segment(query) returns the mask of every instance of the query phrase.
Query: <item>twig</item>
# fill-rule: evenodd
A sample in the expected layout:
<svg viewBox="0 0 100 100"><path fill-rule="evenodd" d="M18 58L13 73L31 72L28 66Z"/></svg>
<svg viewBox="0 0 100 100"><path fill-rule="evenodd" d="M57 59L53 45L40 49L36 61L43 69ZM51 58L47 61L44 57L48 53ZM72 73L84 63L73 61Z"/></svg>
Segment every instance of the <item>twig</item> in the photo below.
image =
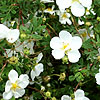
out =
<svg viewBox="0 0 100 100"><path fill-rule="evenodd" d="M76 86L74 90L75 91L76 91L81 81L76 85Z"/></svg>
<svg viewBox="0 0 100 100"><path fill-rule="evenodd" d="M47 100L44 95L44 93L36 88L34 88L30 86L27 87L31 89L32 89L38 92L43 96L45 100Z"/></svg>
<svg viewBox="0 0 100 100"><path fill-rule="evenodd" d="M0 77L3 71L6 66L7 62L6 61L2 68L0 73Z"/></svg>

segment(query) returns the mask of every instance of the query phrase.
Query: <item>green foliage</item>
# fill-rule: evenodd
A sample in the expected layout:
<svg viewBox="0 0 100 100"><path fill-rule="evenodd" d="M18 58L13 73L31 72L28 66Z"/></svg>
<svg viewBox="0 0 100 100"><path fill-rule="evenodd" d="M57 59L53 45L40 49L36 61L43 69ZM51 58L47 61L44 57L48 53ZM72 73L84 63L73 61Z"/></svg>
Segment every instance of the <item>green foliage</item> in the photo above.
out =
<svg viewBox="0 0 100 100"><path fill-rule="evenodd" d="M17 41L13 43L8 43L6 39L0 39L0 100L4 100L3 99L2 95L5 90L5 86L8 79L8 75L11 69L15 69L18 73L19 75L24 74L28 74L30 79L29 78L30 83L32 82L32 80L30 76L31 70L34 69L37 64L36 61L38 54L42 52L43 53L43 57L41 61L38 63L43 63L44 67L44 71L40 74L40 76L35 78L34 83L35 84L29 84L30 85L25 88L25 94L22 98L15 99L15 97L12 97L11 100L29 100L29 98L31 98L35 100L52 100L51 98L55 96L57 100L61 100L61 96L64 95L69 95L73 98L74 91L78 89L82 89L86 92L86 96L87 96L92 100L99 100L100 98L100 86L96 84L95 75L95 74L99 72L100 58L100 51L98 50L100 47L100 18L99 20L100 14L100 0L93 0L92 8L96 14L97 15L93 15L91 12L90 15L85 15L79 18L72 15L70 10L68 9L71 16L70 20L72 21L72 25L65 24L61 24L57 15L57 14L53 15L46 13L44 13L44 10L49 7L52 7L52 5L55 5L55 10L59 8L56 4L56 0L54 0L54 3L47 3L39 2L42 0L0 0L0 23L5 25L11 29L19 29L20 33L19 39L20 43L18 45ZM83 39L83 43L81 48L79 50L81 54L81 57L77 63L73 63L69 62L67 58L65 60L56 60L52 55L52 51L50 47L50 41L54 36L58 36L61 30L66 30L72 34L72 36L79 36ZM10 62L11 57L7 57L12 50L12 56L17 56L18 60L15 64ZM87 33L88 34L89 34L88 38L80 33L79 34L79 29L86 29ZM49 90L51 94L51 97L47 97L46 98L45 94ZM84 23L83 25L79 25L78 22L79 19L85 22ZM63 79L60 78L61 73L64 73L65 75ZM6 49L10 49L11 50L8 54L6 50ZM45 88L43 91L40 86L44 86ZM93 32L93 37L89 35ZM20 49L22 45L23 50L21 51ZM31 49L34 50L30 54ZM29 46L28 45L32 44L31 45L31 47L27 47ZM16 51L17 55L13 53ZM93 26L92 30L90 27ZM30 43L32 42L35 44Z"/></svg>

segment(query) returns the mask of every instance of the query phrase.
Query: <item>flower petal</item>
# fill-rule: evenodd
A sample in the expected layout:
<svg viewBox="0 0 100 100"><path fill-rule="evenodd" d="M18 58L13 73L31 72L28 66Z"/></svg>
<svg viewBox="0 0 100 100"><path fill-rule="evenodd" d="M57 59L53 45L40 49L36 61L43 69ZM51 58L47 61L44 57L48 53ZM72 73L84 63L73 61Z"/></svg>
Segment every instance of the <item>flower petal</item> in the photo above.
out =
<svg viewBox="0 0 100 100"><path fill-rule="evenodd" d="M65 42L70 43L68 42L72 39L72 35L68 32L64 30L62 30L61 32L60 30L59 36L62 42Z"/></svg>
<svg viewBox="0 0 100 100"><path fill-rule="evenodd" d="M89 98L85 97L81 100L91 100Z"/></svg>
<svg viewBox="0 0 100 100"><path fill-rule="evenodd" d="M34 70L32 70L31 73L31 78L33 82L36 76L36 74Z"/></svg>
<svg viewBox="0 0 100 100"><path fill-rule="evenodd" d="M25 93L25 89L19 88L21 89L16 89L16 91L14 91L14 97L17 98L22 97Z"/></svg>
<svg viewBox="0 0 100 100"><path fill-rule="evenodd" d="M75 97L75 100L79 100L79 98L83 98L84 96L84 91L80 89L79 89L74 93Z"/></svg>
<svg viewBox="0 0 100 100"><path fill-rule="evenodd" d="M9 30L9 28L2 24L0 24L0 39L6 38L7 34Z"/></svg>
<svg viewBox="0 0 100 100"><path fill-rule="evenodd" d="M85 7L90 7L92 4L92 0L79 0L81 4Z"/></svg>
<svg viewBox="0 0 100 100"><path fill-rule="evenodd" d="M61 98L61 100L72 100L70 99L72 98L67 95L63 95Z"/></svg>
<svg viewBox="0 0 100 100"><path fill-rule="evenodd" d="M80 38L81 37L76 36L72 37L72 39L70 43L70 46L72 50L76 50L81 48L82 44L82 39Z"/></svg>
<svg viewBox="0 0 100 100"><path fill-rule="evenodd" d="M10 92L4 92L3 95L3 99L8 100L10 100L11 99L13 95L12 91L8 91Z"/></svg>
<svg viewBox="0 0 100 100"><path fill-rule="evenodd" d="M62 48L62 43L59 37L53 37L50 42L50 47L53 49L57 49Z"/></svg>
<svg viewBox="0 0 100 100"><path fill-rule="evenodd" d="M65 10L65 8L69 8L71 5L72 0L56 0L56 3L61 11Z"/></svg>
<svg viewBox="0 0 100 100"><path fill-rule="evenodd" d="M19 82L18 80L18 86L20 86L22 88L26 88L29 83L29 78L27 74L22 75L24 74L20 75L19 80L18 78Z"/></svg>
<svg viewBox="0 0 100 100"><path fill-rule="evenodd" d="M9 92L12 86L10 81L9 79L6 83L5 88L5 92Z"/></svg>
<svg viewBox="0 0 100 100"><path fill-rule="evenodd" d="M40 53L37 58L36 62L37 64L40 60L41 62L41 60L43 56L43 55L44 54Z"/></svg>
<svg viewBox="0 0 100 100"><path fill-rule="evenodd" d="M13 30L9 30L8 35L6 38L6 39L9 43L13 43L19 38L19 34L20 34L18 29L11 29Z"/></svg>
<svg viewBox="0 0 100 100"><path fill-rule="evenodd" d="M40 63L39 64L35 66L35 76L39 76L42 71L43 73L44 68L43 70L43 65L44 64Z"/></svg>
<svg viewBox="0 0 100 100"><path fill-rule="evenodd" d="M98 73L95 75L96 81L96 82L99 86L100 84L100 73Z"/></svg>
<svg viewBox="0 0 100 100"><path fill-rule="evenodd" d="M8 76L11 82L11 83L15 83L15 82L18 78L18 73L16 71L12 69L9 73Z"/></svg>
<svg viewBox="0 0 100 100"><path fill-rule="evenodd" d="M52 54L55 59L60 59L64 57L64 55L65 55L63 50L57 49L59 50L56 49L54 50L52 50Z"/></svg>
<svg viewBox="0 0 100 100"><path fill-rule="evenodd" d="M79 17L83 16L85 12L85 8L80 4L78 2L74 2L71 7L71 11L74 16Z"/></svg>
<svg viewBox="0 0 100 100"><path fill-rule="evenodd" d="M78 62L81 55L79 51L77 50L72 50L68 52L68 58L70 62L74 63Z"/></svg>

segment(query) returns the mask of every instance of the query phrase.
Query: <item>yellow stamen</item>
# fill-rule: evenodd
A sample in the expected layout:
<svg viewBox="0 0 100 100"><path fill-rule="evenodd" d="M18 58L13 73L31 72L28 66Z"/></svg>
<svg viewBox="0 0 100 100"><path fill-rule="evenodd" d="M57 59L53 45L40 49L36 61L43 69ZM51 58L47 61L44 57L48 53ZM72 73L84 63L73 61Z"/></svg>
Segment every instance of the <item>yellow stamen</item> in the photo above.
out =
<svg viewBox="0 0 100 100"><path fill-rule="evenodd" d="M50 8L47 8L47 11L54 11Z"/></svg>
<svg viewBox="0 0 100 100"><path fill-rule="evenodd" d="M62 16L62 18L67 18L67 16L65 12Z"/></svg>
<svg viewBox="0 0 100 100"><path fill-rule="evenodd" d="M77 2L79 2L80 4L79 0L72 0L72 3Z"/></svg>
<svg viewBox="0 0 100 100"><path fill-rule="evenodd" d="M16 89L17 85L16 83L12 83L12 88L15 89Z"/></svg>
<svg viewBox="0 0 100 100"><path fill-rule="evenodd" d="M62 50L66 49L69 45L69 43L65 44L64 43L62 49L61 47Z"/></svg>
<svg viewBox="0 0 100 100"><path fill-rule="evenodd" d="M13 83L12 84L12 88L10 89L15 90L17 89L15 88L20 88L20 86L18 86L17 82Z"/></svg>

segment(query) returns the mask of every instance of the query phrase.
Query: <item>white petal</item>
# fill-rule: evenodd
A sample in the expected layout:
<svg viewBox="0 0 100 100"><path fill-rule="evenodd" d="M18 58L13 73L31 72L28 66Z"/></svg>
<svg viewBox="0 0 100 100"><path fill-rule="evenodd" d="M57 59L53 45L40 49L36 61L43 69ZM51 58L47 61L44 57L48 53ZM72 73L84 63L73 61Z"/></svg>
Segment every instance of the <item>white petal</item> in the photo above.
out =
<svg viewBox="0 0 100 100"><path fill-rule="evenodd" d="M48 3L55 2L53 0L39 0L44 3Z"/></svg>
<svg viewBox="0 0 100 100"><path fill-rule="evenodd" d="M69 8L71 5L72 0L56 0L56 3L61 11L65 10L65 8Z"/></svg>
<svg viewBox="0 0 100 100"><path fill-rule="evenodd" d="M84 91L80 89L79 89L74 93L75 96L75 100L77 100L79 98L83 98L84 96Z"/></svg>
<svg viewBox="0 0 100 100"><path fill-rule="evenodd" d="M71 49L74 50L80 49L82 45L82 39L80 37L76 36L72 37L72 39L69 45L70 45Z"/></svg>
<svg viewBox="0 0 100 100"><path fill-rule="evenodd" d="M82 5L77 2L76 2L74 3L73 3L71 7L71 11L74 16L79 17L83 16L85 12L85 9Z"/></svg>
<svg viewBox="0 0 100 100"><path fill-rule="evenodd" d="M92 5L92 0L79 0L81 4L85 7L88 7Z"/></svg>
<svg viewBox="0 0 100 100"><path fill-rule="evenodd" d="M40 63L39 64L35 66L35 76L39 76L42 71L43 73L44 68L43 70L43 65L44 64Z"/></svg>
<svg viewBox="0 0 100 100"><path fill-rule="evenodd" d="M20 34L18 29L11 29L13 30L9 30L8 35L6 39L9 43L13 43L19 38L19 34Z"/></svg>
<svg viewBox="0 0 100 100"><path fill-rule="evenodd" d="M99 86L100 84L100 73L98 73L95 75L96 81L96 82Z"/></svg>
<svg viewBox="0 0 100 100"><path fill-rule="evenodd" d="M83 25L84 23L84 21L82 21L79 19L78 18L78 23L79 25Z"/></svg>
<svg viewBox="0 0 100 100"><path fill-rule="evenodd" d="M29 78L27 74L24 74L20 75L18 83L18 87L19 86L22 88L26 88L29 83Z"/></svg>
<svg viewBox="0 0 100 100"><path fill-rule="evenodd" d="M73 24L72 23L70 19L68 17L66 20L69 25Z"/></svg>
<svg viewBox="0 0 100 100"><path fill-rule="evenodd" d="M44 54L40 53L37 58L36 62L37 64L40 60L41 62L41 60L43 56L43 55Z"/></svg>
<svg viewBox="0 0 100 100"><path fill-rule="evenodd" d="M68 42L72 39L72 35L68 32L64 30L62 30L61 32L60 30L59 36L61 40L61 41L67 43L65 42L70 43Z"/></svg>
<svg viewBox="0 0 100 100"><path fill-rule="evenodd" d="M34 79L36 76L36 74L34 70L32 70L31 73L31 78L33 82L34 80Z"/></svg>
<svg viewBox="0 0 100 100"><path fill-rule="evenodd" d="M9 79L6 83L5 88L5 92L9 92L12 86L11 82L10 81Z"/></svg>
<svg viewBox="0 0 100 100"><path fill-rule="evenodd" d="M0 24L0 39L6 38L7 34L8 34L9 28L2 24Z"/></svg>
<svg viewBox="0 0 100 100"><path fill-rule="evenodd" d="M68 58L70 62L74 63L78 62L81 55L79 51L77 50L72 50L68 52Z"/></svg>
<svg viewBox="0 0 100 100"><path fill-rule="evenodd" d="M53 49L57 49L62 48L62 43L59 37L53 37L50 42L50 47Z"/></svg>
<svg viewBox="0 0 100 100"><path fill-rule="evenodd" d="M16 89L16 91L14 93L14 97L17 98L21 97L25 94L25 90L21 88L22 89Z"/></svg>
<svg viewBox="0 0 100 100"><path fill-rule="evenodd" d="M8 91L10 92L4 92L3 95L3 99L8 100L10 100L11 99L13 95L12 91Z"/></svg>
<svg viewBox="0 0 100 100"><path fill-rule="evenodd" d="M89 98L85 97L81 100L91 100Z"/></svg>
<svg viewBox="0 0 100 100"><path fill-rule="evenodd" d="M72 100L70 99L72 98L67 95L63 95L61 98L61 100Z"/></svg>
<svg viewBox="0 0 100 100"><path fill-rule="evenodd" d="M15 70L11 70L8 75L9 79L10 79L11 83L15 83L15 82L18 78L18 74Z"/></svg>
<svg viewBox="0 0 100 100"><path fill-rule="evenodd" d="M56 49L54 50L52 50L52 54L55 59L60 59L64 57L64 55L65 55L63 50L57 49L59 50Z"/></svg>

